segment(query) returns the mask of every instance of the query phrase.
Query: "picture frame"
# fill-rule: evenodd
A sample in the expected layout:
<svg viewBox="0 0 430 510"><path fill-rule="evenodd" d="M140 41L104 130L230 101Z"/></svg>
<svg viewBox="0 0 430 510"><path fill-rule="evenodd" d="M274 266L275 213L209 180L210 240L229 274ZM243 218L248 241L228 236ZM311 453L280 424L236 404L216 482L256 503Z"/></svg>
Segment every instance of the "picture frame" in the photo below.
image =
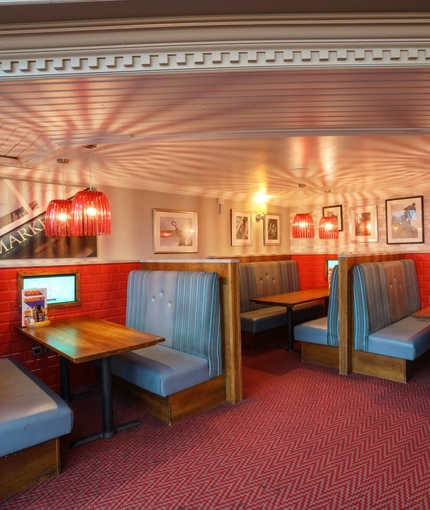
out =
<svg viewBox="0 0 430 510"><path fill-rule="evenodd" d="M268 246L273 245L281 245L281 215L277 214L266 213L264 217L264 224L263 228L264 236L264 245Z"/></svg>
<svg viewBox="0 0 430 510"><path fill-rule="evenodd" d="M356 242L378 242L378 238L377 205L372 206L363 206L350 208L350 229L351 241Z"/></svg>
<svg viewBox="0 0 430 510"><path fill-rule="evenodd" d="M251 213L234 210L232 208L231 213L231 246L252 246L252 234Z"/></svg>
<svg viewBox="0 0 430 510"><path fill-rule="evenodd" d="M153 241L154 253L194 253L198 252L198 212L188 211L153 208Z"/></svg>
<svg viewBox="0 0 430 510"><path fill-rule="evenodd" d="M386 212L386 244L417 244L424 243L424 201L423 196L414 196L405 198L389 199L385 200Z"/></svg>
<svg viewBox="0 0 430 510"><path fill-rule="evenodd" d="M343 220L342 205L334 205L332 206L326 206L322 207L322 216L325 217L330 217L334 216L337 217L338 221L339 232L343 231Z"/></svg>

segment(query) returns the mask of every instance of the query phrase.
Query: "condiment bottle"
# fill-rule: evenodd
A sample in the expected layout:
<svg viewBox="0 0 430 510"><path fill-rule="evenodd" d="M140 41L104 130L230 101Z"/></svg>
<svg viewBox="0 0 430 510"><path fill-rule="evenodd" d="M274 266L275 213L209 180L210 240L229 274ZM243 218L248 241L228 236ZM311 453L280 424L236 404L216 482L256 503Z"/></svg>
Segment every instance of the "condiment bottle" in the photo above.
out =
<svg viewBox="0 0 430 510"><path fill-rule="evenodd" d="M41 322L45 319L43 319L43 314L42 310L41 305L37 305L37 322Z"/></svg>

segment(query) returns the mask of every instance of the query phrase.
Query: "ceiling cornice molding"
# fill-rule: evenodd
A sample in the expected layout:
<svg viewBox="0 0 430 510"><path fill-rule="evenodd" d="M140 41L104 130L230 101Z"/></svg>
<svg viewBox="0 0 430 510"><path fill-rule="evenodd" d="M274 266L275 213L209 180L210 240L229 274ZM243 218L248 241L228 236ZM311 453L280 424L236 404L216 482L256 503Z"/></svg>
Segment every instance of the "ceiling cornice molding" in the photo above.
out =
<svg viewBox="0 0 430 510"><path fill-rule="evenodd" d="M397 66L414 67L427 66L430 61L430 15L394 15L266 16L166 19L112 22L49 23L33 25L14 25L0 26L0 79L37 78L63 75L126 74L132 73L229 71L266 69L344 67L388 67Z"/></svg>
<svg viewBox="0 0 430 510"><path fill-rule="evenodd" d="M287 41L210 43L196 45L186 44L171 45L167 44L128 46L117 47L59 48L55 50L41 50L6 52L0 51L0 79L29 79L59 76L82 76L114 74L146 74L173 72L230 72L237 71L287 69L352 68L428 67L430 60L430 39L422 40L414 40L405 41L394 40L386 41Z"/></svg>

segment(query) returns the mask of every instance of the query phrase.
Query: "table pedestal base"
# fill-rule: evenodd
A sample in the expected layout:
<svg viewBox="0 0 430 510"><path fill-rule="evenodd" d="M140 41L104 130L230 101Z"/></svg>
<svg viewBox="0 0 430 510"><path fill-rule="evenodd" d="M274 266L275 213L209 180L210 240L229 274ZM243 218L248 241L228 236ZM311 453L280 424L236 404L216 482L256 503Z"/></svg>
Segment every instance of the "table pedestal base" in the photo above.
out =
<svg viewBox="0 0 430 510"><path fill-rule="evenodd" d="M110 357L101 358L101 387L102 403L103 425L103 430L99 433L78 440L72 443L72 448L74 448L102 438L108 438L113 437L117 433L132 427L140 425L141 421L137 420L115 427L113 423L112 385L111 365L111 361Z"/></svg>
<svg viewBox="0 0 430 510"><path fill-rule="evenodd" d="M117 427L110 431L102 431L96 434L78 440L72 443L71 447L74 448L91 442L99 439L112 437L118 433L122 431L142 424L142 421L136 420L125 424L121 425Z"/></svg>

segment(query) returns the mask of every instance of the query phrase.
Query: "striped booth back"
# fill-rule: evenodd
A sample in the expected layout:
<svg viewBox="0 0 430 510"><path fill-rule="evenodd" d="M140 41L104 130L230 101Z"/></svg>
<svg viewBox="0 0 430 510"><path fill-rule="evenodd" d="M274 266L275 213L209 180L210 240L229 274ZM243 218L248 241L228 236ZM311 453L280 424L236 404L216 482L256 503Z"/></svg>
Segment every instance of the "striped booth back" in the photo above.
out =
<svg viewBox="0 0 430 510"><path fill-rule="evenodd" d="M354 328L354 346L356 350L368 352L368 336L406 317L420 309L420 303L418 285L414 261L409 259L403 259L395 261L365 263L355 266L353 270Z"/></svg>
<svg viewBox="0 0 430 510"><path fill-rule="evenodd" d="M217 273L209 272L163 271L154 271L136 270L130 272L128 280L126 314L126 326L162 336L166 339L162 346L174 349L207 359L209 366L209 374L211 378L222 374L221 326L219 277Z"/></svg>
<svg viewBox="0 0 430 510"><path fill-rule="evenodd" d="M338 276L338 264L333 268L332 275L331 284L330 286L329 303L327 315L327 343L331 346L338 347L338 341L339 335L338 331L339 325L339 309Z"/></svg>
<svg viewBox="0 0 430 510"><path fill-rule="evenodd" d="M240 311L241 313L265 307L267 305L261 305L251 302L250 300L258 297L300 290L299 275L296 261L292 260L284 261L272 261L266 262L244 263L239 263L240 277Z"/></svg>

